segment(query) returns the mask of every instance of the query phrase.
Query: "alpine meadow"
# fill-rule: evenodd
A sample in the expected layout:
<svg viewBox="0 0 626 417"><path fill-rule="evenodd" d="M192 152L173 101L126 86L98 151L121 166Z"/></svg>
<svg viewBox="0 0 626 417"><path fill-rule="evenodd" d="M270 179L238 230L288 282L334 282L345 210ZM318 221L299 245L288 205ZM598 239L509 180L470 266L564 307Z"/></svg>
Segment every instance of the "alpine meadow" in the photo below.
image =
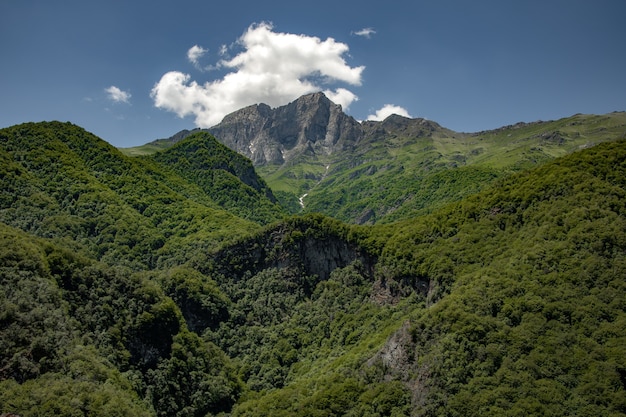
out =
<svg viewBox="0 0 626 417"><path fill-rule="evenodd" d="M381 121L356 121L322 93L314 92L276 109L260 103L231 113L213 128L189 130L136 147L119 149L75 124L55 121L26 123L0 129L0 415L39 416L347 416L626 416L626 113L578 114L554 121L526 122L475 133L456 132L430 120L392 115Z"/></svg>

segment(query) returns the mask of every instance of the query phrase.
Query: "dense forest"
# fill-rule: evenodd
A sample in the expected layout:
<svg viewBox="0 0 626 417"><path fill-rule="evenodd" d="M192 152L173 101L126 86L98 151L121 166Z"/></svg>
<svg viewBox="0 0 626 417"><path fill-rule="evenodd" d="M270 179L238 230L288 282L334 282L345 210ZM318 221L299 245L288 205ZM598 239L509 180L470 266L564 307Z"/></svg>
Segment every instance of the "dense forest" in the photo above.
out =
<svg viewBox="0 0 626 417"><path fill-rule="evenodd" d="M419 198L421 206L374 224L358 225L315 212L292 216L249 162L202 131L152 155L130 157L72 123L29 123L0 130L0 411L26 416L479 416L626 416L626 144L623 133L575 152L520 164L515 170L496 165L465 168L448 164L437 170L442 181L423 190L446 195L445 184L452 183L452 196L428 208L427 194ZM465 193L459 183L489 180Z"/></svg>

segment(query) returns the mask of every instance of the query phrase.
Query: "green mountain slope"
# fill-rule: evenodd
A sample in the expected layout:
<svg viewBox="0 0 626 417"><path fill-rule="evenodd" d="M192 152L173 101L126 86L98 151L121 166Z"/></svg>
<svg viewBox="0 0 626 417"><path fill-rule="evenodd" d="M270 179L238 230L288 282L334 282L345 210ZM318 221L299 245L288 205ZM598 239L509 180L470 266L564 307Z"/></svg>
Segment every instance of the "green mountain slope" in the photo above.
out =
<svg viewBox="0 0 626 417"><path fill-rule="evenodd" d="M227 359L216 346L204 342L188 330L178 307L155 282L149 281L144 275L122 267L106 265L76 254L58 243L35 237L0 223L0 388L0 406L3 412L11 412L25 416L61 415L66 416L81 414L97 416L130 415L135 416L167 415L185 410L188 416L229 410L243 388ZM205 301L212 296L205 294Z"/></svg>
<svg viewBox="0 0 626 417"><path fill-rule="evenodd" d="M626 148L622 142L600 145L502 182L497 189L482 193L431 217L429 223L405 228L387 243L390 268L437 278L435 287L451 293L418 317L411 325L414 347L419 357L413 381L423 386L417 403L425 409L421 414L432 415L442 408L453 414L469 415L538 414L570 415L588 413L623 415L626 411L623 400L626 386L624 377L625 297L625 188Z"/></svg>
<svg viewBox="0 0 626 417"><path fill-rule="evenodd" d="M343 116L338 119L319 117L307 111L309 106L320 109L319 115L329 113L333 104L321 94L302 97L292 104L302 105L302 114L279 115L292 105L271 110L266 106L262 116L253 117L243 109L212 129L217 139L244 153L265 145L284 156L277 161L259 157L256 168L285 208L292 213L322 213L350 223L367 224L396 221L425 213L478 191L495 180L594 144L626 137L626 112L616 112L604 115L578 115L554 121L517 124L479 133L459 133L445 128L434 122L420 118L410 119L394 115L381 122L367 121L359 123L340 112ZM148 154L173 145L192 132L183 131L170 138L153 142L142 147L122 150L128 154ZM291 150L296 133L300 144L297 152ZM329 141L340 131L341 140L336 143ZM351 127L340 130L341 120Z"/></svg>
<svg viewBox="0 0 626 417"><path fill-rule="evenodd" d="M162 152L155 153L151 158L159 163L170 168L180 176L198 186L208 195L222 207L240 217L263 223L278 220L282 211L271 191L265 183L257 174L252 165L251 161L235 153L220 143L212 136L204 132L199 132L188 136L182 141Z"/></svg>
<svg viewBox="0 0 626 417"><path fill-rule="evenodd" d="M603 119L578 115L558 128L564 138L583 125L594 142L609 141L574 152L550 138L541 151L548 157L518 163L527 146L537 146L530 132L543 133L541 124L506 128L485 141L498 157L475 151L476 165L494 177L491 184L478 184L475 194L442 180L436 189L442 194L402 221L359 226L314 213L266 225L274 206L263 181L255 181L247 161L232 157L208 135L185 138L176 146L155 155L129 158L75 125L54 122L22 125L0 130L0 413L24 415L286 416L301 415L389 416L524 415L626 415L626 141L620 139L620 114ZM425 172L454 172L449 164L468 137L446 135L417 144L399 134L396 148L364 140L362 156L380 155L383 161L395 148L407 171L419 172L413 161L434 161ZM255 222L241 218L252 211L234 202L265 204ZM229 178L223 201L213 196L220 178ZM484 180L486 174L479 170L475 177L460 175L456 181ZM433 124L402 127L421 130ZM519 128L518 144L511 142Z"/></svg>
<svg viewBox="0 0 626 417"><path fill-rule="evenodd" d="M345 261L325 281L304 266L296 275L288 267L275 269L273 262L236 262L244 267L240 274L224 274L235 278L223 287L245 316L232 315L235 324L227 324L211 336L237 359L249 386L261 391L235 407L234 415L402 415L425 416L454 415L626 415L626 280L626 141L596 147L550 163L538 169L511 177L476 195L429 215L398 224L371 228L349 228L328 220L308 220L309 224L285 231L279 248L308 246L306 241L319 234L328 247L332 236L342 236L368 255L369 261L329 251ZM284 259L279 253L269 253L267 260ZM238 250L230 249L230 255L241 259ZM254 247L265 247L258 241Z"/></svg>
<svg viewBox="0 0 626 417"><path fill-rule="evenodd" d="M270 173L268 168L259 169L272 188L289 192L293 196L307 194L303 200L305 212L320 212L348 222L365 223L387 222L404 219L431 211L445 204L476 192L499 178L527 169L584 147L609 140L626 138L626 113L613 113L602 116L578 115L557 121L515 125L495 130L473 134L461 134L444 129L433 123L419 119L408 120L395 115L380 123L364 122L365 128L384 130L369 136L384 139L367 142L367 138L351 153L320 161L303 161L302 166L288 167ZM315 166L311 173L315 180L295 182L292 177L306 177L306 166Z"/></svg>
<svg viewBox="0 0 626 417"><path fill-rule="evenodd" d="M128 159L107 143L70 123L28 123L0 130L0 235L2 252L0 256L0 404L22 415L72 415L81 409L92 415L162 415L183 410L195 415L230 410L242 387L225 354L190 331L195 322L186 323L184 313L202 314L201 323L213 320L205 316L224 310L227 301L210 279L177 266L201 253L259 228L258 224L238 217L223 209L212 192L150 159ZM255 179L249 171L241 181L231 174L229 189L220 191L221 199L251 187L243 182ZM227 164L230 156L237 167L242 157L224 150L211 156ZM190 376L179 367L194 368ZM193 295L184 296L187 288L193 289ZM222 168L205 166L205 171Z"/></svg>
<svg viewBox="0 0 626 417"><path fill-rule="evenodd" d="M183 262L189 249L199 246L208 248L223 240L256 229L257 225L225 211L215 199L236 199L240 189L250 188L244 182L231 175L228 191L208 190L146 159L127 158L105 142L74 125L53 122L22 125L0 130L0 157L2 161L0 221L42 237L64 238L89 251L91 256L112 263L121 263L139 268L153 267L162 262ZM241 159L237 154L230 153L234 161ZM228 160L226 154L222 153L221 159Z"/></svg>

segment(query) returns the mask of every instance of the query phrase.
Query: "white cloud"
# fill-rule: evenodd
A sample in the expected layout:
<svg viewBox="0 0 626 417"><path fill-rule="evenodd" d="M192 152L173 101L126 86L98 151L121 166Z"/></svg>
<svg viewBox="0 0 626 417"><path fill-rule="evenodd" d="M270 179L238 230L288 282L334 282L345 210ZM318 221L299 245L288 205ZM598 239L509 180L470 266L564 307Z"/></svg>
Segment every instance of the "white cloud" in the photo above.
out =
<svg viewBox="0 0 626 417"><path fill-rule="evenodd" d="M402 107L395 105L389 104L385 104L381 109L377 110L375 114L367 116L366 120L381 121L393 114L395 114L406 117L410 118L408 111Z"/></svg>
<svg viewBox="0 0 626 417"><path fill-rule="evenodd" d="M359 36L361 36L369 39L372 35L376 33L376 32L373 28L369 27L371 28L364 28L360 30L356 31L353 31L352 34Z"/></svg>
<svg viewBox="0 0 626 417"><path fill-rule="evenodd" d="M251 104L265 103L271 106L284 105L302 95L323 90L330 99L346 108L357 99L355 94L344 88L329 89L323 87L339 82L360 86L363 66L350 67L342 57L348 52L348 46L331 38L324 40L311 36L274 32L271 23L252 24L236 43L243 50L232 58L219 61L214 67L232 69L223 78L201 84L192 80L189 75L176 71L165 73L150 93L156 107L171 111L182 117L194 115L197 127L209 127L219 123L226 114ZM222 54L227 51L222 47Z"/></svg>
<svg viewBox="0 0 626 417"><path fill-rule="evenodd" d="M337 88L335 91L325 90L324 93L331 101L342 106L344 109L349 107L350 104L355 101L358 101L358 97L355 94L348 90L343 88Z"/></svg>
<svg viewBox="0 0 626 417"><path fill-rule="evenodd" d="M194 66L198 66L198 62L199 58L200 58L208 52L208 50L203 48L203 47L197 45L193 45L187 52L187 58Z"/></svg>
<svg viewBox="0 0 626 417"><path fill-rule="evenodd" d="M111 86L107 88L106 87L105 91L108 95L109 99L115 102L119 102L128 103L131 97L131 93L124 91L119 88L115 86Z"/></svg>

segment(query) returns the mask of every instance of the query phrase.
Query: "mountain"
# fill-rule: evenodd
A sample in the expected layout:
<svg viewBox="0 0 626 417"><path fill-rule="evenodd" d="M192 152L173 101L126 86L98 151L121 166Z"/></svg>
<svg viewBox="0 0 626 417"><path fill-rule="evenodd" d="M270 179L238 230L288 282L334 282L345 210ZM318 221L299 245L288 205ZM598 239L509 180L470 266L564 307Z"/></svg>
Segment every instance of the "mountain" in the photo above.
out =
<svg viewBox="0 0 626 417"><path fill-rule="evenodd" d="M496 180L587 146L626 136L626 113L613 113L601 116L577 115L557 121L522 123L477 133L458 133L429 120L392 115L382 121L365 121L360 123L343 113L340 106L333 103L320 92L301 97L288 105L273 109L263 104L250 106L230 114L219 124L207 130L228 147L249 158L283 206L293 214L319 212L350 223L369 224L394 221L425 213L476 192ZM182 131L171 138L157 141L142 147L124 150L127 154L147 153L170 146L193 131Z"/></svg>
<svg viewBox="0 0 626 417"><path fill-rule="evenodd" d="M301 155L331 155L356 146L362 134L359 123L342 111L341 106L334 104L322 92L303 96L293 102L275 109L263 104L251 106L227 115L221 123L208 130L230 148L252 159L255 165L278 165L287 164L296 159Z"/></svg>
<svg viewBox="0 0 626 417"><path fill-rule="evenodd" d="M190 135L170 148L152 155L151 159L171 169L177 174L198 186L215 201L221 206L237 216L264 224L277 219L282 210L277 204L277 200L263 179L259 177L254 169L250 160L234 152L219 142L209 134L204 132L197 132Z"/></svg>
<svg viewBox="0 0 626 417"><path fill-rule="evenodd" d="M325 161L324 173L307 189L298 191L306 194L304 212L320 212L352 223L379 223L406 219L423 214L477 192L503 178L540 165L555 158L601 142L626 138L626 112L598 116L594 115L577 115L555 121L517 124L490 131L467 134L452 132L431 121L392 116L381 122L363 122L363 126L373 132L363 142L368 143L339 158ZM295 169L280 169L271 173L260 167L260 172L274 190L279 190L282 183L289 183L290 173Z"/></svg>
<svg viewBox="0 0 626 417"><path fill-rule="evenodd" d="M231 149L251 159L255 166L268 165L282 165L296 159L303 154L313 154L328 155L355 146L362 134L359 123L342 111L341 106L334 104L321 92L303 96L291 103L273 109L265 104L252 105L225 116L221 123L211 128L202 130L210 133ZM184 130L167 139L158 140L142 147L125 149L126 153L150 153L152 145L162 148L172 145L200 128L192 131Z"/></svg>
<svg viewBox="0 0 626 417"><path fill-rule="evenodd" d="M101 139L72 124L51 123L29 123L0 130L0 156L2 163L0 221L44 238L68 239L88 250L91 255L101 260L134 265L138 268L155 267L163 259L171 260L173 251L182 253L188 245L211 247L225 238L252 230L281 217L279 208L268 214L259 210L258 206L275 207L273 198L262 181L243 158L214 141L219 152L195 167L196 181L181 177L176 171L183 173L185 147L206 148L212 141L204 135L187 140L161 154L156 154L151 158L129 158ZM225 184L220 189L202 186L203 172L209 172ZM239 200L237 216L224 208Z"/></svg>
<svg viewBox="0 0 626 417"><path fill-rule="evenodd" d="M430 214L391 225L355 228L321 216L298 218L215 253L197 266L224 283L223 290L244 315L230 317L211 338L223 341L230 356L239 358L247 383L259 394L236 405L233 416L313 415L317 414L437 416L442 415L576 415L584 410L605 415L626 414L626 280L626 141L619 141L587 149L497 182L494 186ZM314 265L335 265L330 275Z"/></svg>
<svg viewBox="0 0 626 417"><path fill-rule="evenodd" d="M456 415L626 415L626 150L622 113L517 125L469 135L451 132L431 121L394 116L382 122L364 122L357 148L337 144L338 155L355 155L361 159L335 161L324 178L311 179L331 191L331 175L358 190L368 177L378 197L396 188L381 181L393 170L399 188L436 193L419 211L407 208L397 220L358 225L320 214L286 216L266 182L256 174L251 161L222 145L208 132L196 132L149 155L129 157L78 126L56 122L29 123L0 130L0 412L23 415L252 416L335 415L423 416ZM292 166L305 172L306 162L322 164L334 156L302 154ZM388 203L381 198L368 202L375 215ZM338 214L353 202L346 198L335 202ZM408 182L418 174L422 182Z"/></svg>

